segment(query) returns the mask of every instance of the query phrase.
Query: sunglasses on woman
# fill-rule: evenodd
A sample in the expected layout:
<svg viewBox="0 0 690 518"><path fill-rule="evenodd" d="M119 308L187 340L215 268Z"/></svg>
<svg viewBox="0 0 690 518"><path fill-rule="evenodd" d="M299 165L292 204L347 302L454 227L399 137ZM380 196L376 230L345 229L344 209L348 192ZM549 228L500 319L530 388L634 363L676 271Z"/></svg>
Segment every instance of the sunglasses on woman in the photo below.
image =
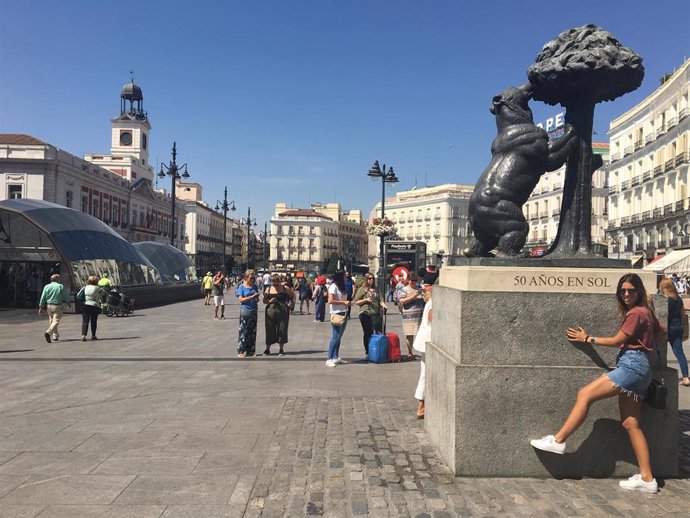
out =
<svg viewBox="0 0 690 518"><path fill-rule="evenodd" d="M631 295L633 295L637 294L637 289L633 288L630 289L623 288L619 289L619 295L624 295L627 293Z"/></svg>

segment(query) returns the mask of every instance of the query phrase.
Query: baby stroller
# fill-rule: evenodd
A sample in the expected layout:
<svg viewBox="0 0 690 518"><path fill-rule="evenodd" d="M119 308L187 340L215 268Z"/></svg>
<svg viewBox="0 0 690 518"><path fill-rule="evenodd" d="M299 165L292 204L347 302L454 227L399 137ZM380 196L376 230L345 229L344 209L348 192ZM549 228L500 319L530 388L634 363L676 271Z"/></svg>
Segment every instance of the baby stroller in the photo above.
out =
<svg viewBox="0 0 690 518"><path fill-rule="evenodd" d="M105 301L105 306L101 309L105 315L109 317L115 316L120 317L128 316L134 312L134 304L135 298L127 297L124 293L113 288L107 295Z"/></svg>

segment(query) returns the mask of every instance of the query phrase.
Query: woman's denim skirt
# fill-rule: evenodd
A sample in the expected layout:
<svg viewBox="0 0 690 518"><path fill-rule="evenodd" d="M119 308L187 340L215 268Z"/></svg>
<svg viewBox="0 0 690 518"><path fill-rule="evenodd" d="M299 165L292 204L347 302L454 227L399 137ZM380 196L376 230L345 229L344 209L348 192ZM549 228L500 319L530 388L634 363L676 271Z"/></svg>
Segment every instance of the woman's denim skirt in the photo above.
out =
<svg viewBox="0 0 690 518"><path fill-rule="evenodd" d="M617 355L616 368L606 374L613 384L622 390L622 392L636 399L645 397L649 386L652 380L652 372L648 357L648 352L641 350L623 350Z"/></svg>

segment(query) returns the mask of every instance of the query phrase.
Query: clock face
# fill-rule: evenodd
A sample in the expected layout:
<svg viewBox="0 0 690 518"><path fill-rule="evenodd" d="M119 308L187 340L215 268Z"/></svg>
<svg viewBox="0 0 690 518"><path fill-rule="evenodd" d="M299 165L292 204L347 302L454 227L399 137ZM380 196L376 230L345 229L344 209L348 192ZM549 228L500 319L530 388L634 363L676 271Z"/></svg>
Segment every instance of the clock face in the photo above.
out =
<svg viewBox="0 0 690 518"><path fill-rule="evenodd" d="M132 144L132 133L130 132L122 132L120 136L120 144L123 145L128 146Z"/></svg>

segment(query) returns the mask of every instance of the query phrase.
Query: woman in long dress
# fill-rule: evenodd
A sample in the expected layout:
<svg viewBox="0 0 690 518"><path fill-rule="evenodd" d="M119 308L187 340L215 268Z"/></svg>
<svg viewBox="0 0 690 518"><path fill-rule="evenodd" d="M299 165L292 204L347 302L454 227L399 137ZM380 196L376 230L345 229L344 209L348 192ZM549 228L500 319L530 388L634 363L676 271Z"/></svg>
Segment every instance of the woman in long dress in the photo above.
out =
<svg viewBox="0 0 690 518"><path fill-rule="evenodd" d="M255 356L257 323L258 317L258 299L260 294L255 285L255 275L254 270L247 270L244 275L243 281L239 284L236 290L236 295L241 305L240 310L239 326L238 349L238 356L242 358Z"/></svg>
<svg viewBox="0 0 690 518"><path fill-rule="evenodd" d="M284 346L288 341L288 331L290 308L295 299L295 295L293 291L282 283L280 277L274 274L271 278L271 286L264 291L264 303L266 304L265 315L266 347L263 355L270 355L270 346L278 342L279 348L278 356L284 355Z"/></svg>

